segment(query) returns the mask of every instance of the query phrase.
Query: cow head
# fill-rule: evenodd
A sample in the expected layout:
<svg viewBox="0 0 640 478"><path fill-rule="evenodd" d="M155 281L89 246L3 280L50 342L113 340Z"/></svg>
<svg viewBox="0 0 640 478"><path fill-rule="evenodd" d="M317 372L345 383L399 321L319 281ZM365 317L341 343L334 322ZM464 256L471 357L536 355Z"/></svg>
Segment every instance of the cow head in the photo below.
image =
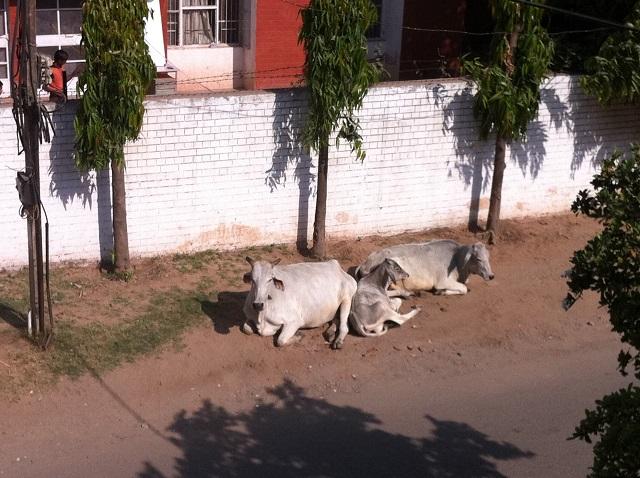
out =
<svg viewBox="0 0 640 478"><path fill-rule="evenodd" d="M280 258L270 262L258 260L254 260L250 257L246 257L247 262L251 265L252 271L243 275L243 282L251 284L254 300L252 306L256 312L261 312L264 308L267 301L273 299L269 294L272 285L279 290L284 290L284 283L276 277L274 267L280 262Z"/></svg>
<svg viewBox="0 0 640 478"><path fill-rule="evenodd" d="M492 280L494 277L489 260L489 252L484 244L480 242L477 242L470 247L465 258L466 267L469 273L480 275L485 280Z"/></svg>
<svg viewBox="0 0 640 478"><path fill-rule="evenodd" d="M394 259L386 258L381 265L385 268L385 271L390 279L393 283L397 283L409 277L409 275Z"/></svg>

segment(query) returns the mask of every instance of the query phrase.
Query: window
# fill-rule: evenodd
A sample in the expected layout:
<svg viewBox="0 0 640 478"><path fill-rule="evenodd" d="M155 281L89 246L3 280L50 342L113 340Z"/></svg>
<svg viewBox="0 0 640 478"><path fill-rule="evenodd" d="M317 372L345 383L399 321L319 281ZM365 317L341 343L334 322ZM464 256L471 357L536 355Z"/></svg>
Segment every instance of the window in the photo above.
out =
<svg viewBox="0 0 640 478"><path fill-rule="evenodd" d="M36 41L38 49L38 53L46 55L52 58L56 50L63 49L69 54L69 59L65 68L69 76L80 73L80 69L84 68L84 54L81 46L82 6L83 0L36 0ZM74 89L72 84L69 89Z"/></svg>
<svg viewBox="0 0 640 478"><path fill-rule="evenodd" d="M7 26L7 13L5 0L0 0L0 79L3 83L3 96L7 94L10 89L8 61L9 61L8 49Z"/></svg>
<svg viewBox="0 0 640 478"><path fill-rule="evenodd" d="M239 0L169 0L168 21L169 45L177 46L190 45L209 45L214 43L227 44L237 44L239 40Z"/></svg>
<svg viewBox="0 0 640 478"><path fill-rule="evenodd" d="M382 38L382 0L372 0L372 2L376 8L378 13L376 22L372 25L371 25L366 34L366 35L369 40L373 40Z"/></svg>

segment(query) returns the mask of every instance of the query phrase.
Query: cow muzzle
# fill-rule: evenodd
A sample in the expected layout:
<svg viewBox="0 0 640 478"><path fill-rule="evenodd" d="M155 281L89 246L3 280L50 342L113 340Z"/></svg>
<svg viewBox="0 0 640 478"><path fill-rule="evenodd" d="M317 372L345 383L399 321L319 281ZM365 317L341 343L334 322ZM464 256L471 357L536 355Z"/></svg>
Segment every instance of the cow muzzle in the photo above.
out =
<svg viewBox="0 0 640 478"><path fill-rule="evenodd" d="M261 312L264 308L264 303L260 302L253 302L253 309L258 312Z"/></svg>

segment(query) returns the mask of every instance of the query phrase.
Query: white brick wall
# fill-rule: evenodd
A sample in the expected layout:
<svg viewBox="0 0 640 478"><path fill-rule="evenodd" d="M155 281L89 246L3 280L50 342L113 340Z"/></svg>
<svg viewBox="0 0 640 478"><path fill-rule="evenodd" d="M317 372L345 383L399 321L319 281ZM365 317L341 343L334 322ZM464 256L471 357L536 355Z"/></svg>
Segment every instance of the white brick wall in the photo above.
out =
<svg viewBox="0 0 640 478"><path fill-rule="evenodd" d="M304 90L284 90L276 92L244 92L206 96L149 97L142 137L126 148L128 217L131 254L142 255L220 247L232 247L293 241L311 236L315 198L315 162L301 151L294 140L304 118L306 101ZM472 113L472 95L462 80L384 84L371 89L361 114L367 157L363 163L354 160L347 146L330 149L329 190L327 229L329 236L355 237L368 234L387 234L466 222L479 207L479 219L485 220L490 187L493 141L479 141ZM587 187L598 161L615 148L640 139L640 117L637 108L620 106L604 109L581 92L574 77L557 76L545 86L539 117L532 123L527 144L515 144L510 148L503 192L503 218L566 211L579 189ZM82 174L75 170L73 160L73 103L53 115L57 131L53 144L41 146L42 196L51 224L51 253L54 260L108 258L112 247L109 176L107 172ZM26 222L18 216L19 203L15 186L15 170L23 168L24 157L18 155L11 109L4 104L0 109L0 267L26 264Z"/></svg>

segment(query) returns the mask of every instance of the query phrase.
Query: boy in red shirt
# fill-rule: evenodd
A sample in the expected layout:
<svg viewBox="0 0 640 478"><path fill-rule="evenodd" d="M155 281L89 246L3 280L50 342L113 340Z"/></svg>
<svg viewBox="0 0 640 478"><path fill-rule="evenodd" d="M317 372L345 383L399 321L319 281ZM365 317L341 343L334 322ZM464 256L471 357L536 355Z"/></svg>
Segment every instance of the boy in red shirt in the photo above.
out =
<svg viewBox="0 0 640 478"><path fill-rule="evenodd" d="M42 89L49 92L50 94L49 100L56 102L65 102L67 99L67 79L66 72L63 67L67 61L69 56L67 52L63 50L57 50L54 54L53 64L50 68L51 74L51 82Z"/></svg>

